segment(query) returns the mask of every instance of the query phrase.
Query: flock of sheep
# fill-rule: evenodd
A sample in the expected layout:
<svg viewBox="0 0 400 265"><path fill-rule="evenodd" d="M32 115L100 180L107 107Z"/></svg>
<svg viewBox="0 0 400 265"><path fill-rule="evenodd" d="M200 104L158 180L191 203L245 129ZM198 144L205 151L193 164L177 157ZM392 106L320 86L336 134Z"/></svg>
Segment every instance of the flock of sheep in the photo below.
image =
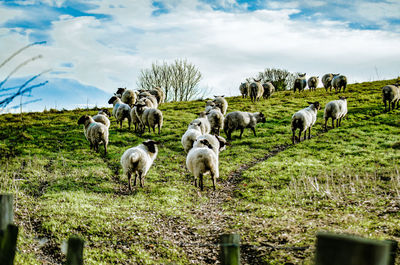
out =
<svg viewBox="0 0 400 265"><path fill-rule="evenodd" d="M203 175L210 172L214 190L216 189L216 180L219 176L219 152L223 151L228 143L219 133L223 129L229 141L233 131L240 130L240 139L245 128L250 128L256 137L255 127L257 123L262 123L266 122L264 114L260 112L253 113L237 111L227 113L228 103L224 96L215 96L215 98L206 102L205 109L200 113L199 117L190 122L186 131L182 136L181 141L184 150L187 154L186 161L186 167L194 175L194 185L203 191ZM120 88L108 102L114 106L111 115L106 109L100 110L98 114L92 117L87 115L80 117L78 124L84 124L84 134L90 144L90 148L98 152L99 145L103 143L105 154L107 153L109 121L108 117L112 115L121 127L124 120L128 120L129 130L132 122L135 127L135 131L141 134L148 128L149 133L157 127L160 135L164 117L158 107L165 99L162 89L142 90L136 91ZM128 188L132 191L131 179L134 174L134 187L138 177L142 188L144 184L144 178L157 156L159 141L147 140L137 146L127 149L123 154L120 161L124 172L128 178ZM292 135L291 139L293 144L300 140L303 132L306 140L308 129L308 139L311 139L311 129L317 118L317 113L321 106L317 100L316 102L308 102L309 106L294 113L291 122ZM263 97L268 99L275 90L271 82L261 84L261 80L254 80L254 83L242 83L239 88L243 98L249 96L253 102ZM334 100L326 104L324 112L325 126L326 131L328 119L332 119L332 129L336 119L336 127L340 127L342 119L347 115L347 97L340 96L338 100ZM321 79L326 90L334 88L336 92L345 91L347 80L345 76L337 74L327 74ZM387 101L393 110L396 102L399 109L400 95L400 89L399 84L383 86L382 95L386 111ZM306 85L305 74L300 74L295 81L293 90L303 91ZM312 76L307 82L310 90L315 90L318 85L318 76ZM300 133L296 139L295 133L298 128Z"/></svg>

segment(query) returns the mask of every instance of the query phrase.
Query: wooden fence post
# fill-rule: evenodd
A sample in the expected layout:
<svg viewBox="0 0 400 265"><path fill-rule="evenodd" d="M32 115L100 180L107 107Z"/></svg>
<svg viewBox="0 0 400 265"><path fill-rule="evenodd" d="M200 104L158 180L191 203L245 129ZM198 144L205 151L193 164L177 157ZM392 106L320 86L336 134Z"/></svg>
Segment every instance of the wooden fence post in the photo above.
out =
<svg viewBox="0 0 400 265"><path fill-rule="evenodd" d="M0 230L6 230L8 225L13 223L14 216L13 207L13 195L11 194L0 194Z"/></svg>
<svg viewBox="0 0 400 265"><path fill-rule="evenodd" d="M81 238L75 237L70 237L68 241L67 258L66 264L69 265L83 265L83 254L84 242Z"/></svg>
<svg viewBox="0 0 400 265"><path fill-rule="evenodd" d="M329 233L323 233L321 232L317 234L316 253L316 265L338 265L336 264L345 265L388 265L391 257L391 243L384 241L373 240L349 235L341 235Z"/></svg>
<svg viewBox="0 0 400 265"><path fill-rule="evenodd" d="M5 230L1 230L3 231L3 236L1 237L0 244L0 264L5 265L13 265L16 249L17 240L18 232L18 227L12 224L9 224Z"/></svg>
<svg viewBox="0 0 400 265"><path fill-rule="evenodd" d="M224 265L240 265L240 235L238 234L225 234L220 236L220 254L221 264Z"/></svg>

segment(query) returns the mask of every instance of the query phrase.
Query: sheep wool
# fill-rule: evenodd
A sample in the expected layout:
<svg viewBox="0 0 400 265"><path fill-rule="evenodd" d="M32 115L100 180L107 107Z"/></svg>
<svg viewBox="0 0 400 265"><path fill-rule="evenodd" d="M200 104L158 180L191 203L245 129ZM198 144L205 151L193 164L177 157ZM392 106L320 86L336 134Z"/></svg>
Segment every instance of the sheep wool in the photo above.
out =
<svg viewBox="0 0 400 265"><path fill-rule="evenodd" d="M317 116L317 112L320 108L320 106L319 102L309 102L307 103L311 105L310 106L299 111L295 113L292 117L291 125L292 133L292 143L295 144L295 132L298 128L299 130L299 141L301 141L301 133L305 131L304 137L304 141L306 138L306 134L307 134L306 130L308 129L309 134L308 139L312 138L311 137L311 127L315 124Z"/></svg>
<svg viewBox="0 0 400 265"><path fill-rule="evenodd" d="M309 78L307 82L308 86L310 90L315 91L318 85L319 81L318 76L313 76Z"/></svg>
<svg viewBox="0 0 400 265"><path fill-rule="evenodd" d="M323 76L321 80L325 89L326 89L326 93L327 92L329 88L331 92L332 90L332 82L331 84L333 77L334 73L328 73Z"/></svg>
<svg viewBox="0 0 400 265"><path fill-rule="evenodd" d="M138 177L142 188L144 185L144 179L158 154L158 150L157 146L158 142L151 140L146 140L141 144L135 147L130 148L125 151L122 156L120 162L123 169L124 174L128 176L128 187L131 192L132 188L131 183L132 174L134 174L134 186L136 186L136 181Z"/></svg>
<svg viewBox="0 0 400 265"><path fill-rule="evenodd" d="M267 82L262 85L264 90L263 94L263 98L266 99L270 98L270 96L274 93L275 89L275 88L271 82Z"/></svg>
<svg viewBox="0 0 400 265"><path fill-rule="evenodd" d="M216 106L220 108L222 114L225 115L228 107L228 103L226 99L225 100L224 95L220 96L213 96L216 98L212 101L214 102Z"/></svg>
<svg viewBox="0 0 400 265"><path fill-rule="evenodd" d="M347 77L343 75L338 74L334 74L331 83L332 83L331 85L335 90L335 92L341 92L342 89L344 93L347 85Z"/></svg>
<svg viewBox="0 0 400 265"><path fill-rule="evenodd" d="M294 87L293 89L295 93L297 89L299 92L303 91L306 86L306 73L303 74L299 74L299 76L295 79L294 83Z"/></svg>
<svg viewBox="0 0 400 265"><path fill-rule="evenodd" d="M108 129L110 126L110 121L108 117L110 116L110 112L106 109L105 109L98 111L98 114L92 117L94 121L104 124Z"/></svg>
<svg viewBox="0 0 400 265"><path fill-rule="evenodd" d="M197 138L198 137L202 135L200 125L201 127L201 122L199 121L194 121L189 124L188 128L184 134L181 139L181 142L185 152L187 153L192 149L193 145Z"/></svg>
<svg viewBox="0 0 400 265"><path fill-rule="evenodd" d="M110 98L108 102L109 104L113 104L113 109L112 113L115 118L116 118L117 124L119 123L120 124L120 128L122 128L122 123L126 118L128 121L128 125L130 130L131 120L131 118L130 113L131 109L129 105L122 102L121 99L116 96L114 96Z"/></svg>
<svg viewBox="0 0 400 265"><path fill-rule="evenodd" d="M84 126L84 134L87 140L89 141L90 145L90 149L94 149L97 153L99 150L99 144L103 143L104 148L104 152L105 156L107 153L108 139L109 133L108 129L105 125L101 123L95 122L91 116L87 115L82 115L78 121L78 124L83 124Z"/></svg>
<svg viewBox="0 0 400 265"><path fill-rule="evenodd" d="M329 118L333 119L332 120L332 128L334 128L334 122L336 119L336 127L338 127L341 125L341 121L345 116L347 113L347 101L346 97L339 97L339 100L333 100L326 104L324 111L325 127L325 131L327 131L327 123Z"/></svg>
<svg viewBox="0 0 400 265"><path fill-rule="evenodd" d="M243 132L245 128L250 128L253 132L254 136L256 136L256 133L255 128L257 123L265 123L266 121L264 114L261 112L251 113L247 112L235 111L236 112L231 112L227 114L224 120L224 131L227 136L227 139L230 140L231 138L231 133L235 130L240 130L240 139L241 139Z"/></svg>

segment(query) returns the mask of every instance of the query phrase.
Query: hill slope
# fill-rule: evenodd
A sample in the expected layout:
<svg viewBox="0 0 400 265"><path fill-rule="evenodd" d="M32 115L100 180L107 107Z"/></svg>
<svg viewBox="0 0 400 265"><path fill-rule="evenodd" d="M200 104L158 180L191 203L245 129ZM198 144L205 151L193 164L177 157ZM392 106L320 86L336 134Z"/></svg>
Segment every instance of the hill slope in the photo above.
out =
<svg viewBox="0 0 400 265"><path fill-rule="evenodd" d="M165 264L169 262L176 264L213 264L218 258L217 237L223 233L240 233L244 245L241 250L243 264L308 264L312 263L315 232L322 230L351 233L374 238L399 240L400 178L399 170L400 148L400 109L384 114L380 88L392 80L349 85L347 90L349 114L340 127L326 132L322 130L323 111L319 112L317 122L312 131L313 138L293 146L291 142L290 119L294 112L307 106L307 101L319 101L324 105L338 96L333 93L326 93L324 89L296 94L289 92L277 92L269 99L254 104L238 97L228 98L229 105L228 112L237 110L254 112L261 111L266 114L267 122L256 127L257 137L245 130L243 139L238 139L238 131L233 134L232 145L220 154L220 175L217 192L212 191L210 177L205 177L205 191L201 192L192 185L192 177L185 169L185 155L181 146L180 139L188 124L206 105L200 101L164 104L160 106L164 116L164 127L160 136L146 133L141 137L128 130L127 125L121 130L116 128L114 119L111 126L109 152L106 157L90 151L89 146L77 121L82 114L96 114L94 110L81 110L24 114L22 119L17 115L0 115L0 192L12 192L16 195L15 214L16 223L21 227L17 264L61 263L65 257L60 254L60 244L73 233L85 238L85 264ZM122 152L148 138L163 141L157 158L146 179L145 189L138 188L130 193L119 163Z"/></svg>

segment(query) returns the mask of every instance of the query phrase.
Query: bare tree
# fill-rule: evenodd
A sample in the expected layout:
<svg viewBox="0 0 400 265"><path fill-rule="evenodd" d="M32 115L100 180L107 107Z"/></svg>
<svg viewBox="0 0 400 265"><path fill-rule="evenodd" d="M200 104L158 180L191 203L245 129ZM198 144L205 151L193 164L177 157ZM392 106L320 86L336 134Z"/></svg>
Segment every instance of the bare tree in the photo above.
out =
<svg viewBox="0 0 400 265"><path fill-rule="evenodd" d="M30 85L32 82L42 75L50 70L45 71L36 75L35 75L23 83L17 86L3 88L3 85L21 68L29 63L41 58L43 56L39 55L31 58L21 63L8 74L0 83L0 111L3 110L19 96L20 96L20 104L10 108L15 108L20 107L22 114L22 106L31 103L41 100L42 99L31 100L26 102L22 102L22 97L24 96L31 97L31 93L33 89L39 87L43 86L49 82L47 81L38 84ZM47 42L36 42L28 45L22 48L15 52L0 64L0 68L10 61L16 56L26 49L35 45L41 45Z"/></svg>
<svg viewBox="0 0 400 265"><path fill-rule="evenodd" d="M283 69L267 68L262 72L259 72L257 79L262 79L262 82L268 82L268 81L272 83L277 91L284 90L288 90L292 88L294 81L297 76L297 73L291 73L288 71Z"/></svg>
<svg viewBox="0 0 400 265"><path fill-rule="evenodd" d="M142 70L141 71L137 84L140 89L151 89L155 87L159 87L163 89L166 96L166 101L188 101L201 94L202 90L198 86L202 76L199 70L192 64L185 60L177 59L172 63L168 65L165 61L161 64L153 63L151 68Z"/></svg>

